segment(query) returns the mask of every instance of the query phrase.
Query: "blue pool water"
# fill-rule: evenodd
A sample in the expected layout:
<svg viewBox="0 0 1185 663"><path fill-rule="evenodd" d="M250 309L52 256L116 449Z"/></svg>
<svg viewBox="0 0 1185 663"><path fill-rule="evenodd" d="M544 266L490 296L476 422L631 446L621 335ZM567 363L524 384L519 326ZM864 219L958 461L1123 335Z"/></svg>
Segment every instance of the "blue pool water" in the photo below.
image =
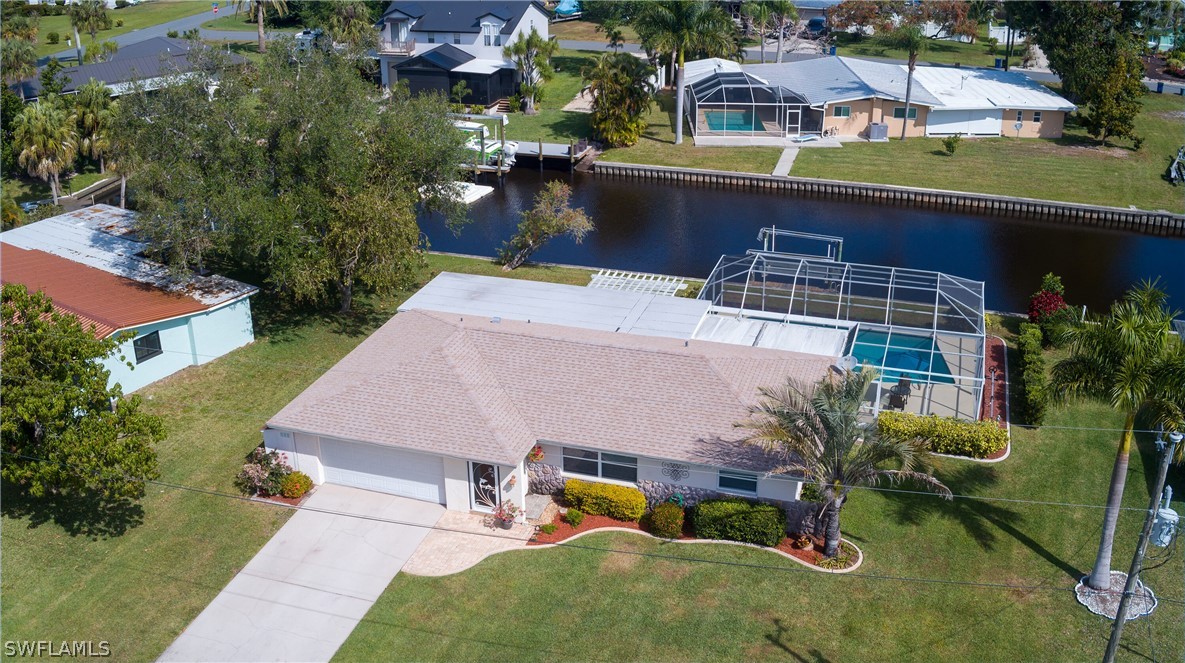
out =
<svg viewBox="0 0 1185 663"><path fill-rule="evenodd" d="M903 333L861 329L856 334L850 353L862 364L866 362L878 366L883 366L882 374L884 379L890 381L904 377L915 381L954 384L950 369L936 346L934 340L929 337ZM936 374L927 377L926 371Z"/></svg>
<svg viewBox="0 0 1185 663"><path fill-rule="evenodd" d="M758 123L756 116L752 111L737 110L733 111L713 110L704 111L705 120L710 130L715 131L763 131L764 127Z"/></svg>

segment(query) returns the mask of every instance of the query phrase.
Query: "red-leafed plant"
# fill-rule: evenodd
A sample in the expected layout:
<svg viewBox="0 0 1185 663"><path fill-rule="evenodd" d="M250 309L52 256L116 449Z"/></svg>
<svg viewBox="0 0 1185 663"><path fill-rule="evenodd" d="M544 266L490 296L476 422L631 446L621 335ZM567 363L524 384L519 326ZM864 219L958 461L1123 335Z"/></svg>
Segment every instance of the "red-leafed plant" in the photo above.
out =
<svg viewBox="0 0 1185 663"><path fill-rule="evenodd" d="M1044 319L1065 309L1068 307L1062 295L1054 292L1044 290L1037 293L1031 298L1028 311L1029 320L1033 323L1039 323Z"/></svg>

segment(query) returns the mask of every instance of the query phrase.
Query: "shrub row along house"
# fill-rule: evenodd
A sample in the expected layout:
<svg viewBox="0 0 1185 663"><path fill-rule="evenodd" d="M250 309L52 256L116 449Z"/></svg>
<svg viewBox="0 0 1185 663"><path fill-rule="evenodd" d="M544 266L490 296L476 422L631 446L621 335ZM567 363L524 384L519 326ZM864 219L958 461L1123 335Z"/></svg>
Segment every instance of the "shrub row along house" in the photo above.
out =
<svg viewBox="0 0 1185 663"><path fill-rule="evenodd" d="M640 280L621 290L606 282L585 287L442 273L405 302L399 313L266 423L264 446L285 453L292 465L319 483L337 483L444 504L448 509L493 512L506 499L523 508L527 493L555 493L569 477L638 487L652 507L678 493L687 505L724 493L789 504L801 495L796 477L768 474L781 460L743 442L744 433L736 427L759 399L759 388L783 385L789 378L808 385L840 372L850 361L883 371L884 379L913 392L870 390L869 417L883 407L975 419L982 393L982 303L963 290L976 284L940 275L922 284L923 273L903 272L879 311L870 313L877 286L856 266L832 261L807 266L814 274L778 273L766 264L758 276L749 265L741 278L770 285L741 294L735 260L724 259L698 300L646 290ZM962 345L941 328L957 317L967 333ZM925 290L922 302L910 301L910 288ZM866 313L880 322L860 331ZM951 304L948 289L961 291L962 301ZM819 291L824 278L841 289ZM774 292L775 282L792 289ZM912 323L929 329L909 331Z"/></svg>
<svg viewBox="0 0 1185 663"><path fill-rule="evenodd" d="M845 57L822 57L782 63L745 65L717 58L688 62L686 71L685 108L697 144L712 145L753 144L782 145L785 138L826 133L844 137L877 138L874 125L886 126L885 135L899 136L904 122L907 136L1003 136L1056 138L1062 135L1066 113L1076 110L1073 104L1021 73L987 69L932 66L916 66L907 117L905 102L908 73L907 66Z"/></svg>
<svg viewBox="0 0 1185 663"><path fill-rule="evenodd" d="M443 0L427 2L391 1L376 25L379 31L378 53L382 84L389 86L400 80L407 82L413 92L436 90L449 94L458 83L464 82L470 92L461 102L489 106L516 94L519 76L513 64L503 56L503 48L534 29L547 40L549 15L542 3L528 0L493 2Z"/></svg>
<svg viewBox="0 0 1185 663"><path fill-rule="evenodd" d="M112 385L119 383L126 394L187 367L206 363L254 340L250 299L257 291L256 287L214 274L177 279L163 266L143 257L146 246L133 235L134 212L106 205L95 205L0 233L0 277L5 284L21 284L31 291L44 291L57 310L74 315L97 337L127 336L113 354L104 360Z"/></svg>

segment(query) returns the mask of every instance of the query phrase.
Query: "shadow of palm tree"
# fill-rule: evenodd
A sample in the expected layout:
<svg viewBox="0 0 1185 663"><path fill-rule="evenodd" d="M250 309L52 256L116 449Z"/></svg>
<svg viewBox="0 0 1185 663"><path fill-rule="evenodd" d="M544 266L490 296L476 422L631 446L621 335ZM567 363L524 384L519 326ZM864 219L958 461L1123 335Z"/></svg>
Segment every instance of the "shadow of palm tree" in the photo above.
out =
<svg viewBox="0 0 1185 663"><path fill-rule="evenodd" d="M926 496L903 493L886 493L899 523L906 524L919 524L932 517L942 517L956 520L984 551L994 551L1001 534L1011 537L1031 550L1075 580L1083 575L1082 571L1054 554L1023 531L1024 517L1019 512L996 503L973 499L957 498L950 502ZM944 473L943 481L956 494L971 495L984 493L998 482L996 468L989 465L975 464L950 473Z"/></svg>
<svg viewBox="0 0 1185 663"><path fill-rule="evenodd" d="M796 661L800 663L831 663L831 660L825 656L818 650L814 648L807 650L806 655L800 654L789 646L786 641L786 636L792 631L779 619L774 619L773 623L775 631L765 635L766 640L791 656Z"/></svg>
<svg viewBox="0 0 1185 663"><path fill-rule="evenodd" d="M137 502L129 499L111 499L95 494L73 495L58 495L39 498L31 496L9 482L4 482L0 487L2 494L2 514L7 517L27 521L30 529L53 522L71 536L83 536L94 539L101 539L117 537L142 524L144 517L143 507Z"/></svg>

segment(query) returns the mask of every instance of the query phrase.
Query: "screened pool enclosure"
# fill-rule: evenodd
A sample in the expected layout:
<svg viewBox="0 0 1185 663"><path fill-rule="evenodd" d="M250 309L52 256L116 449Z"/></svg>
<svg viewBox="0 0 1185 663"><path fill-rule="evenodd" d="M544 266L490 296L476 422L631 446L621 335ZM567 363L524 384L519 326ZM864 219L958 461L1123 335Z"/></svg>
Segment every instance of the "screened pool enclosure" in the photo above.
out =
<svg viewBox="0 0 1185 663"><path fill-rule="evenodd" d="M693 136L759 136L782 137L821 132L823 117L822 110L812 108L804 97L784 87L770 84L757 77L742 71L712 71L685 87L685 102Z"/></svg>
<svg viewBox="0 0 1185 663"><path fill-rule="evenodd" d="M879 377L866 396L866 409L870 414L889 409L977 420L984 391L985 332L982 283L937 272L839 262L820 257L751 251L745 256L722 256L699 296L713 305L694 336L708 340L745 340L755 345L841 357L840 366L857 370L877 369Z"/></svg>

